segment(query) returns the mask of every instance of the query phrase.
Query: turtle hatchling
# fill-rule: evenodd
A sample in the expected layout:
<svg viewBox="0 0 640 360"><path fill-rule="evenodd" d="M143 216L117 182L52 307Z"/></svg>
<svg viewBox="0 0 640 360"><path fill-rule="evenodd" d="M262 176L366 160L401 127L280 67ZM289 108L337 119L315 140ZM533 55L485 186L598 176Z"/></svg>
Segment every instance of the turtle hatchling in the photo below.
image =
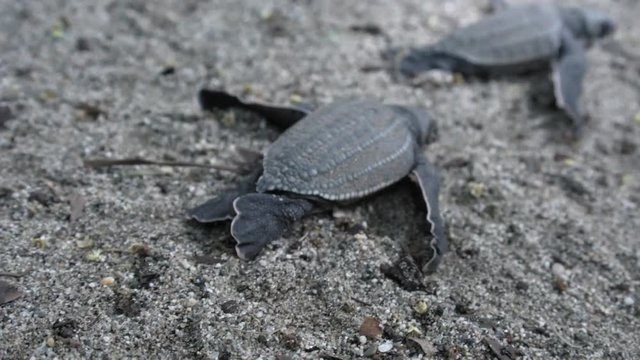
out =
<svg viewBox="0 0 640 360"><path fill-rule="evenodd" d="M458 29L433 45L420 48L414 48L400 55L395 67L396 71L408 78L412 78L423 72L433 69L439 69L461 73L465 75L485 77L490 75L513 74L548 68L552 70L555 91L556 103L572 119L576 135L582 131L583 122L579 107L579 99L586 68L585 50L595 40L611 34L615 28L614 23L605 15L595 11L573 7L556 6L552 4L542 2L510 7L505 5L498 8L495 13L471 25Z"/></svg>
<svg viewBox="0 0 640 360"><path fill-rule="evenodd" d="M286 129L268 149L261 160L256 163L254 172L234 187L223 192L216 197L189 211L190 217L200 222L214 222L232 219L231 233L236 242L236 255L246 260L255 258L265 245L280 238L289 224L310 214L330 208L331 202L351 202L375 193L411 174L416 179L427 207L427 224L430 235L410 246L410 254L418 268L427 273L433 272L448 246L438 205L439 179L438 171L425 157L420 147L433 137L435 124L425 109L412 106L390 105L368 100L361 100L337 102L314 110L292 108L245 102L223 91L203 89L199 94L200 105L205 109L243 108L260 114L268 121Z"/></svg>

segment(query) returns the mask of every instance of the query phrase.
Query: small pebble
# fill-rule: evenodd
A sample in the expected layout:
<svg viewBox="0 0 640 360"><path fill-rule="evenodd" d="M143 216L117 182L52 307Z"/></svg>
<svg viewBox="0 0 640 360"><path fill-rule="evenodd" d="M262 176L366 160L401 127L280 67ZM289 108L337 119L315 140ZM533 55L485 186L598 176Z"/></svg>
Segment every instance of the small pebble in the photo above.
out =
<svg viewBox="0 0 640 360"><path fill-rule="evenodd" d="M235 114L231 112L226 112L221 120L221 122L227 127L231 127L235 125L236 123L236 119Z"/></svg>
<svg viewBox="0 0 640 360"><path fill-rule="evenodd" d="M129 247L129 251L134 254L144 257L149 255L151 251L151 250L148 245L137 243L133 244Z"/></svg>
<svg viewBox="0 0 640 360"><path fill-rule="evenodd" d="M551 267L551 271L554 276L554 287L560 292L565 292L568 287L568 273L566 269L563 264L557 263L553 263Z"/></svg>
<svg viewBox="0 0 640 360"><path fill-rule="evenodd" d="M85 256L85 259L90 262L98 262L102 260L102 256L101 251L97 250L93 250L95 251L92 251Z"/></svg>
<svg viewBox="0 0 640 360"><path fill-rule="evenodd" d="M354 237L356 240L361 241L367 240L367 235L363 233L360 232L360 233L355 234Z"/></svg>
<svg viewBox="0 0 640 360"><path fill-rule="evenodd" d="M483 196L485 192L485 186L483 183L475 182L470 182L466 185L468 186L468 190L471 195L476 198L479 198Z"/></svg>
<svg viewBox="0 0 640 360"><path fill-rule="evenodd" d="M64 32L63 25L59 24L61 23L56 23L52 26L51 33L51 37L55 39L61 39L63 36L64 38Z"/></svg>
<svg viewBox="0 0 640 360"><path fill-rule="evenodd" d="M86 240L80 240L76 242L78 248L81 249L89 249L93 247L93 241L89 239L84 239Z"/></svg>
<svg viewBox="0 0 640 360"><path fill-rule="evenodd" d="M379 320L373 317L366 317L363 321L361 325L359 330L359 334L371 338L379 338L383 333L383 329L380 324Z"/></svg>
<svg viewBox="0 0 640 360"><path fill-rule="evenodd" d="M438 70L432 70L420 75L417 81L421 83L428 82L435 85L439 85L452 84L455 80L455 76L451 72Z"/></svg>
<svg viewBox="0 0 640 360"><path fill-rule="evenodd" d="M175 169L174 167L166 166L162 166L158 169L160 173L166 175L170 175L175 173Z"/></svg>
<svg viewBox="0 0 640 360"><path fill-rule="evenodd" d="M406 331L406 336L409 337L418 337L422 335L422 333L420 329L413 325L408 325Z"/></svg>
<svg viewBox="0 0 640 360"><path fill-rule="evenodd" d="M558 263L554 263L551 268L552 273L556 276L563 279L566 279L566 270L564 266L562 264Z"/></svg>
<svg viewBox="0 0 640 360"><path fill-rule="evenodd" d="M624 298L624 304L627 306L632 306L636 303L635 302L634 298L628 296Z"/></svg>
<svg viewBox="0 0 640 360"><path fill-rule="evenodd" d="M386 353L392 350L393 348L393 343L389 341L386 341L384 342L378 346L378 351L381 353Z"/></svg>
<svg viewBox="0 0 640 360"><path fill-rule="evenodd" d="M55 343L55 341L53 337L49 337L46 341L46 345L51 348L54 347Z"/></svg>
<svg viewBox="0 0 640 360"><path fill-rule="evenodd" d="M422 315L428 312L428 305L424 302L423 301L419 301L414 307L414 309L418 314Z"/></svg>
<svg viewBox="0 0 640 360"><path fill-rule="evenodd" d="M366 344L367 340L366 336L362 335L358 337L359 343L363 345Z"/></svg>
<svg viewBox="0 0 640 360"><path fill-rule="evenodd" d="M555 289L562 293L563 292L567 290L568 286L568 285L562 278L556 277L553 283Z"/></svg>
<svg viewBox="0 0 640 360"><path fill-rule="evenodd" d="M333 211L333 214L332 214L335 219L339 219L346 218L348 215L345 211L336 209L336 210Z"/></svg>
<svg viewBox="0 0 640 360"><path fill-rule="evenodd" d="M105 286L111 286L115 283L115 279L114 278L109 276L110 277L106 277L102 279L101 279L100 283Z"/></svg>
<svg viewBox="0 0 640 360"><path fill-rule="evenodd" d="M292 103L301 103L303 100L301 96L296 94L292 94L289 99Z"/></svg>
<svg viewBox="0 0 640 360"><path fill-rule="evenodd" d="M47 240L42 238L37 238L32 240L32 245L35 247L39 249L44 249L47 245Z"/></svg>

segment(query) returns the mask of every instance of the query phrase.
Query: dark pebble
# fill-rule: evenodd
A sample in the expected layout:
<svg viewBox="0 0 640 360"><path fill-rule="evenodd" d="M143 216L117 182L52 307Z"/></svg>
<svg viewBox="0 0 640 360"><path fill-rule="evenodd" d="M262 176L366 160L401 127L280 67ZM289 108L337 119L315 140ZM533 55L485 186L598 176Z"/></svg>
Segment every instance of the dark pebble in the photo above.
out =
<svg viewBox="0 0 640 360"><path fill-rule="evenodd" d="M79 37L76 41L76 50L84 52L86 51L90 51L91 49L90 43L88 39L84 37Z"/></svg>
<svg viewBox="0 0 640 360"><path fill-rule="evenodd" d="M622 139L619 145L619 150L620 154L625 155L631 155L635 153L637 149L637 144L628 139Z"/></svg>
<svg viewBox="0 0 640 360"><path fill-rule="evenodd" d="M133 317L138 316L141 312L142 308L142 304L135 298L134 294L121 291L116 293L114 299L114 310L116 314L120 314L124 315L128 317Z"/></svg>
<svg viewBox="0 0 640 360"><path fill-rule="evenodd" d="M422 281L423 274L422 274L414 260L409 257L405 256L393 264L385 264L381 265L381 272L388 278L394 281L404 289L408 291L415 291L424 289L425 287Z"/></svg>
<svg viewBox="0 0 640 360"><path fill-rule="evenodd" d="M0 198L8 197L9 196L13 193L13 190L9 188L4 187L0 187Z"/></svg>
<svg viewBox="0 0 640 360"><path fill-rule="evenodd" d="M375 36L381 35L384 33L382 29L379 25L371 23L366 23L364 24L350 25L349 29L355 32L359 32L364 33Z"/></svg>
<svg viewBox="0 0 640 360"><path fill-rule="evenodd" d="M230 360L231 358L231 353L227 350L226 349L222 349L219 353L218 358L218 360Z"/></svg>
<svg viewBox="0 0 640 360"><path fill-rule="evenodd" d="M75 334L76 329L77 325L76 321L72 319L58 319L52 326L55 335L64 338L72 338Z"/></svg>
<svg viewBox="0 0 640 360"><path fill-rule="evenodd" d="M5 123L6 124L9 120L13 119L13 114L11 110L8 106L0 106L0 130L5 129L6 129Z"/></svg>
<svg viewBox="0 0 640 360"><path fill-rule="evenodd" d="M59 201L59 199L53 193L49 192L41 191L37 190L32 192L29 195L28 200L33 202L37 202L46 207L48 207L54 203L60 202Z"/></svg>
<svg viewBox="0 0 640 360"><path fill-rule="evenodd" d="M235 300L230 300L221 304L221 310L225 313L227 314L232 313L236 313L239 309L239 303Z"/></svg>
<svg viewBox="0 0 640 360"><path fill-rule="evenodd" d="M519 281L515 283L515 288L520 291L527 291L529 287L528 283L527 283L523 281Z"/></svg>
<svg viewBox="0 0 640 360"><path fill-rule="evenodd" d="M463 315L466 315L472 313L472 310L467 303L459 303L457 304L456 304L454 309L456 313Z"/></svg>
<svg viewBox="0 0 640 360"><path fill-rule="evenodd" d="M290 333L281 333L280 338L280 342L283 346L289 350L294 350L298 349L299 345L299 340L296 334Z"/></svg>

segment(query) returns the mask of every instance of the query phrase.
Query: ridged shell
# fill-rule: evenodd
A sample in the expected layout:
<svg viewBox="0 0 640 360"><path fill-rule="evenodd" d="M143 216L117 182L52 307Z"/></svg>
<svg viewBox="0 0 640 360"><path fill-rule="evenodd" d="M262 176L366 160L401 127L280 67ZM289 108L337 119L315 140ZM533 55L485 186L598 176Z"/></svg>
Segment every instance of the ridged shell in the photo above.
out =
<svg viewBox="0 0 640 360"><path fill-rule="evenodd" d="M454 55L480 66L506 66L551 59L557 55L560 47L560 39L563 26L558 8L550 4L532 4L512 7L485 18L473 24L455 31L433 46L434 50Z"/></svg>
<svg viewBox="0 0 640 360"><path fill-rule="evenodd" d="M408 118L392 108L379 103L367 101L353 101L328 106L309 115L283 133L270 147L264 159L264 172L257 184L257 190L261 192L278 190L307 195L313 195L330 200L347 200L363 197L397 181L408 174L414 166L416 146L415 136L411 131Z"/></svg>

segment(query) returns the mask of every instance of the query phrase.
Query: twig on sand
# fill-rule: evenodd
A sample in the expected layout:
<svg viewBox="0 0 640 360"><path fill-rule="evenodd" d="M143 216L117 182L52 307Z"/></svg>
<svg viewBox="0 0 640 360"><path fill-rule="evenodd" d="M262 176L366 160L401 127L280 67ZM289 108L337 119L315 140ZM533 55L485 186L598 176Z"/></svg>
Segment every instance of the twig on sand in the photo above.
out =
<svg viewBox="0 0 640 360"><path fill-rule="evenodd" d="M20 278L26 275L27 274L26 270L25 272L19 273L1 272L0 273L0 277L7 277Z"/></svg>
<svg viewBox="0 0 640 360"><path fill-rule="evenodd" d="M174 166L172 167L192 167L209 168L234 172L243 172L243 168L221 164L207 164L178 161L159 161L140 158L123 158L119 159L99 158L97 159L87 159L83 160L84 166L94 168L114 166L143 165Z"/></svg>

